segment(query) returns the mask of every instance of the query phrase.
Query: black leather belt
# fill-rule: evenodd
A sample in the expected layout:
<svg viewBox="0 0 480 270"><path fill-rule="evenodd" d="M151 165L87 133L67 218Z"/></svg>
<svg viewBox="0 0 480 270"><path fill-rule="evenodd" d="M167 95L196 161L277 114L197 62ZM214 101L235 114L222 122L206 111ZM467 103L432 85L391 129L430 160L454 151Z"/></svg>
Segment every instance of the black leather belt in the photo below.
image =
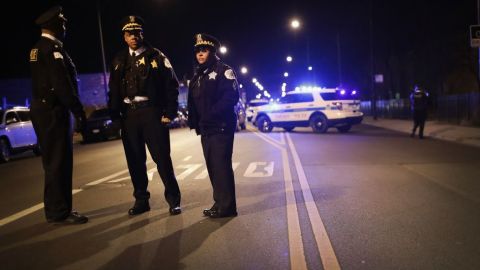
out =
<svg viewBox="0 0 480 270"><path fill-rule="evenodd" d="M150 102L148 101L139 101L141 102L137 102L125 103L127 109L134 110L142 108L150 107Z"/></svg>

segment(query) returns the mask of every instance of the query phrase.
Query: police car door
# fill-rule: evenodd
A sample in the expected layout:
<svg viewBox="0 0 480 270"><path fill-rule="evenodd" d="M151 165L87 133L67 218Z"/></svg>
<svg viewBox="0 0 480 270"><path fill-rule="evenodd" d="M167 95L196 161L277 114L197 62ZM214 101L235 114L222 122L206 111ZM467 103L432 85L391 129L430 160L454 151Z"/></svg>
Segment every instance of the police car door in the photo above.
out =
<svg viewBox="0 0 480 270"><path fill-rule="evenodd" d="M292 94L291 105L286 108L289 112L290 118L289 116L289 121L297 122L302 121L307 121L311 112L310 110L314 105L314 99L312 93L294 93L296 94Z"/></svg>
<svg viewBox="0 0 480 270"><path fill-rule="evenodd" d="M269 114L269 116L272 122L286 122L293 121L293 119L291 113L293 109L292 107L294 103L295 98L294 94L287 94L287 95L281 98L278 104L274 104L270 105L271 110Z"/></svg>
<svg viewBox="0 0 480 270"><path fill-rule="evenodd" d="M37 143L37 139L31 120L30 116L30 112L27 110L18 110L17 113L19 117L22 124L22 130L23 128L22 137L22 145L33 145Z"/></svg>
<svg viewBox="0 0 480 270"><path fill-rule="evenodd" d="M22 146L22 141L24 140L22 131L22 124L20 121L18 116L15 111L10 111L6 113L5 117L6 131L11 147L14 148L21 146Z"/></svg>

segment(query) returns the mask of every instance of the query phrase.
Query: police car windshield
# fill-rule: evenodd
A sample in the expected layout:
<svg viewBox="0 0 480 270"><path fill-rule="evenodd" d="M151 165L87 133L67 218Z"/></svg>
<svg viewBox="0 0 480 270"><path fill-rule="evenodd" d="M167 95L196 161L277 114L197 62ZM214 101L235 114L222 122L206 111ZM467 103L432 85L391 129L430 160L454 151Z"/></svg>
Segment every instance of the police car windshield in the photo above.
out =
<svg viewBox="0 0 480 270"><path fill-rule="evenodd" d="M250 102L249 105L250 107L259 106L265 105L270 103L267 101L256 101L254 102Z"/></svg>
<svg viewBox="0 0 480 270"><path fill-rule="evenodd" d="M351 100L360 99L355 95L350 94L352 93L345 93L342 95L339 90L335 92L321 93L320 94L324 101L341 100Z"/></svg>

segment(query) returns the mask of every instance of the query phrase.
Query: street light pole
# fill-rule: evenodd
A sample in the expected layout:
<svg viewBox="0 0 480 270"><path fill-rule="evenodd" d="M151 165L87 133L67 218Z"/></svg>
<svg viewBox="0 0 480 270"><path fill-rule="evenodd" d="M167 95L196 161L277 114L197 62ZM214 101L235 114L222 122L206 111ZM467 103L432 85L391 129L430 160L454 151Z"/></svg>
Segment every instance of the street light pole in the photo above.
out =
<svg viewBox="0 0 480 270"><path fill-rule="evenodd" d="M477 24L480 25L480 0L477 0ZM479 84L480 84L480 46L478 49L478 67L479 65L478 72L478 78ZM478 86L480 89L480 85Z"/></svg>
<svg viewBox="0 0 480 270"><path fill-rule="evenodd" d="M342 85L342 73L341 56L340 38L340 34L338 30L337 33L336 37L337 53L337 61L338 73L338 77L339 83L338 81L340 88Z"/></svg>
<svg viewBox="0 0 480 270"><path fill-rule="evenodd" d="M105 101L107 104L108 100L108 91L107 72L105 56L104 45L102 27L101 19L100 4L100 0L97 0L97 18L98 22L100 39L101 49L102 58L103 72L104 89Z"/></svg>
<svg viewBox="0 0 480 270"><path fill-rule="evenodd" d="M372 0L370 0L369 3L369 20L370 50L370 78L371 94L372 102L371 100L371 105L373 117L374 120L377 120L377 112L376 99L377 99L375 86L374 77L374 71L375 61L374 56L373 25L373 5Z"/></svg>

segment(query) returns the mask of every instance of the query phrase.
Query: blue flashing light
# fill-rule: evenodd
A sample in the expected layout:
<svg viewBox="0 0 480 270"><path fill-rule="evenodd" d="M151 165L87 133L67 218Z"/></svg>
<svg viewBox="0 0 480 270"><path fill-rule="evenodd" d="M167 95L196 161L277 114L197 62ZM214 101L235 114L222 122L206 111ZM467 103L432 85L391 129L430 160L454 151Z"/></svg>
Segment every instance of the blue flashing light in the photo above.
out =
<svg viewBox="0 0 480 270"><path fill-rule="evenodd" d="M340 93L342 95L343 95L347 92L345 90L341 90Z"/></svg>

